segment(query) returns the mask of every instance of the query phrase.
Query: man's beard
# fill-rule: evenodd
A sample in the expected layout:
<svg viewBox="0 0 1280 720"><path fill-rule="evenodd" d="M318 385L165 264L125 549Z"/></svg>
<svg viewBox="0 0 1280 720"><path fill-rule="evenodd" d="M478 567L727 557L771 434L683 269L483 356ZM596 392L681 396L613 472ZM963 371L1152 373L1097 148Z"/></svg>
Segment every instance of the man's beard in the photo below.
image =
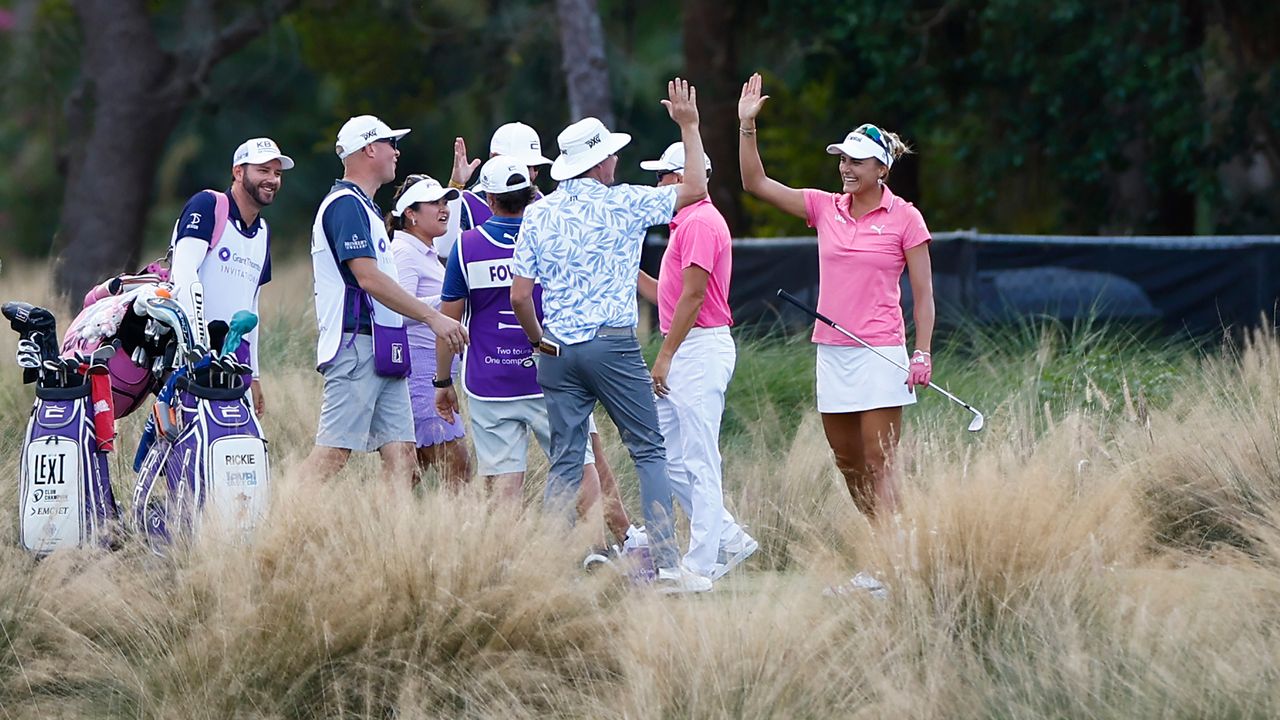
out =
<svg viewBox="0 0 1280 720"><path fill-rule="evenodd" d="M261 187L265 181L261 181L253 184L245 182L245 189L252 199L259 205L264 207L272 203L278 191L272 193L270 198L264 197L261 191Z"/></svg>

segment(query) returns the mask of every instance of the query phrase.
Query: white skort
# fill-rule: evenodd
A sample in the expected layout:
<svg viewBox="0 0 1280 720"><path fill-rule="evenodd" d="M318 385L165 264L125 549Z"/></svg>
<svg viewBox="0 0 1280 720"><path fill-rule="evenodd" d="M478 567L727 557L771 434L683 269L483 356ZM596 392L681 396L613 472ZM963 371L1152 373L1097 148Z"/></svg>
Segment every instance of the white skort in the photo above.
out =
<svg viewBox="0 0 1280 720"><path fill-rule="evenodd" d="M817 344L816 385L817 408L820 413L846 413L916 404L916 394L906 386L907 373L862 346L842 346ZM906 367L909 359L904 345L874 348L879 352Z"/></svg>

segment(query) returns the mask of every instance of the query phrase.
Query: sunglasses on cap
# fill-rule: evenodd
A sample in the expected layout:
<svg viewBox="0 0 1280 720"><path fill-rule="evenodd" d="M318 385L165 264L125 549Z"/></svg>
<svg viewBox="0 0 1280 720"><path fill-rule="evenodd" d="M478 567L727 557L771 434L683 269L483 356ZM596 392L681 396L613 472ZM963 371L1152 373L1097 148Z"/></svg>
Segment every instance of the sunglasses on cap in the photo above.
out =
<svg viewBox="0 0 1280 720"><path fill-rule="evenodd" d="M862 134L875 142L881 147L888 151L888 146L881 131L877 126L868 123L860 126L853 131Z"/></svg>

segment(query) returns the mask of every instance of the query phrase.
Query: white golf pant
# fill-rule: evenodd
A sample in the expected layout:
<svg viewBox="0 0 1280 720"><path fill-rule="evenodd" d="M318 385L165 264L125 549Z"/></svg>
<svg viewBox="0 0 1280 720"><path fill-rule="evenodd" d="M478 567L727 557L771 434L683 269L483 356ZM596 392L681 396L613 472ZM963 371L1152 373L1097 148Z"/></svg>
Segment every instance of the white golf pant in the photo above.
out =
<svg viewBox="0 0 1280 720"><path fill-rule="evenodd" d="M739 538L742 529L724 506L722 486L722 458L718 447L721 418L725 402L725 393L736 363L736 350L728 326L713 328L693 328L673 357L667 380L670 393L657 401L659 423L664 438L672 493L690 518L690 543L684 562L688 570L710 576L717 561L720 547Z"/></svg>

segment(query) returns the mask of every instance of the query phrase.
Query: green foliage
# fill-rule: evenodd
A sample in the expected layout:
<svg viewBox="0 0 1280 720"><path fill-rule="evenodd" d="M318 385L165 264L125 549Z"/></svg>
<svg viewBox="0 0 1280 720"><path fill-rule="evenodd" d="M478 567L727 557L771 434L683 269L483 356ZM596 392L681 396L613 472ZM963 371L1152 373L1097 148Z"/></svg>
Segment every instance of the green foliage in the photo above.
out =
<svg viewBox="0 0 1280 720"><path fill-rule="evenodd" d="M739 26L705 31L732 33L742 77L761 69L772 99L761 116L760 147L769 174L794 187L834 188L836 167L822 147L865 120L900 133L919 153L896 164L891 181L896 192L919 204L934 229L967 228L1011 232L1274 232L1280 213L1274 178L1248 193L1218 180L1211 168L1276 175L1280 140L1280 57L1268 32L1280 19L1280 5L1256 0L1213 8L1172 0L1120 4L1091 0L1067 0L1049 5L1023 0L873 2L869 0L815 0L798 4L750 0L738 3ZM474 156L484 156L493 127L516 118L535 126L551 153L556 132L569 121L554 3L379 0L367 3L304 0L297 11L219 66L164 149L161 174L148 227L149 255L165 242L174 215L191 192L227 182L227 156L246 136L271 135L299 162L270 213L282 251L303 247L314 205L340 167L330 149L335 131L349 115L371 112L416 131L405 143L400 171L448 175L453 137L462 135ZM49 250L62 194L60 170L69 130L64 114L78 77L80 33L70 0L37 0L28 26L0 35L0 58L5 64L0 150L10 160L0 178L0 252L42 256ZM684 70L681 3L600 1L618 126L636 137L618 170L623 181L647 181L635 163L674 139L674 130L658 102L663 80ZM745 235L808 235L803 222L747 198ZM154 0L148 4L162 45L175 45L187 2ZM214 7L223 19L249 4L241 0ZM707 126L703 133L729 133L733 129Z"/></svg>
<svg viewBox="0 0 1280 720"><path fill-rule="evenodd" d="M806 3L802 12L777 11L797 29L807 28L811 37L795 76L809 83L837 82L831 92L836 102L819 105L826 117L842 118L845 130L867 120L901 132L921 148L919 192L934 226L1045 232L1096 232L1109 226L1110 216L1125 216L1112 200L1118 176L1135 167L1153 199L1131 226L1159 230L1175 223L1158 215L1165 197L1187 205L1194 193L1213 198L1217 187L1203 182L1202 167L1223 160L1236 150L1234 141L1206 132L1204 87L1198 77L1205 59L1192 9L1173 1L1120 5L1083 0L1046 5L1025 0L996 0L963 4L924 2L886 4L858 1ZM1047 200L1050 212L1028 212Z"/></svg>

